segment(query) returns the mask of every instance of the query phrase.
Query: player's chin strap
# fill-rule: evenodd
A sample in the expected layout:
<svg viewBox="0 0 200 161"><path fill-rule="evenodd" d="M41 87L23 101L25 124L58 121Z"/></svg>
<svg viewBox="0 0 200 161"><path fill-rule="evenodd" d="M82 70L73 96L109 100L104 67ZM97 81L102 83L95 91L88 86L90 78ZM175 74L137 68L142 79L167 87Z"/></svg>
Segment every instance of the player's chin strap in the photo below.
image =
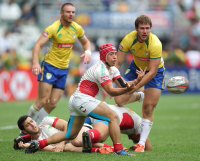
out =
<svg viewBox="0 0 200 161"><path fill-rule="evenodd" d="M107 63L109 62L105 62L110 68L111 66Z"/></svg>

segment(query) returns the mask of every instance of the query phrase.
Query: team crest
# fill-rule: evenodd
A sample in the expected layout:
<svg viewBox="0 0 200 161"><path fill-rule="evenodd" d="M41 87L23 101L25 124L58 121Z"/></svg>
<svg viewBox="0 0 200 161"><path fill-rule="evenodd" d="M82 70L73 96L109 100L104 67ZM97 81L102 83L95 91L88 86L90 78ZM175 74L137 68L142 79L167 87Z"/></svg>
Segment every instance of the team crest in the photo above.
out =
<svg viewBox="0 0 200 161"><path fill-rule="evenodd" d="M76 34L74 32L72 35L72 38L76 39L74 38L76 38Z"/></svg>
<svg viewBox="0 0 200 161"><path fill-rule="evenodd" d="M46 73L46 77L48 80L52 78L52 74L50 73Z"/></svg>
<svg viewBox="0 0 200 161"><path fill-rule="evenodd" d="M134 53L136 52L136 49L131 49L131 52Z"/></svg>
<svg viewBox="0 0 200 161"><path fill-rule="evenodd" d="M130 71L130 69L127 69L125 73L126 74L128 74Z"/></svg>
<svg viewBox="0 0 200 161"><path fill-rule="evenodd" d="M58 38L62 38L62 34L60 34L59 33Z"/></svg>

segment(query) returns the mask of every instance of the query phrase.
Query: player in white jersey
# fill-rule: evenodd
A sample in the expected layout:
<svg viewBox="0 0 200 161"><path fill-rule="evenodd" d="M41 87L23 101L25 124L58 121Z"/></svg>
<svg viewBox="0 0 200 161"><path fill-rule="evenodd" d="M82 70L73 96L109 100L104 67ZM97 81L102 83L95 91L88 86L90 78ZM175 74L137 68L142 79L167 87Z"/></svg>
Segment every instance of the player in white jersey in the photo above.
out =
<svg viewBox="0 0 200 161"><path fill-rule="evenodd" d="M39 126L37 124L32 118L27 115L26 115L19 117L18 123L18 127L25 133L27 133L27 135L18 137L14 140L14 148L17 149L22 149L27 148L30 144L31 143L26 143L31 140L35 140L39 141L40 140L45 139L59 132L68 130L67 129L67 123L66 121L56 117L45 117L42 121ZM82 152L82 143L79 147L75 146L74 147L74 142L82 142L82 133L85 131L92 129L92 126L88 125L89 124L84 124L77 137L73 140L64 141L57 144L53 144L49 145L42 149L44 151L52 151L56 152L65 151L78 152ZM101 143L97 143L92 145L95 146L93 153L94 152L111 152L109 148L103 146L105 145Z"/></svg>
<svg viewBox="0 0 200 161"><path fill-rule="evenodd" d="M120 140L120 131L118 123L118 117L116 113L112 110L105 104L95 98L103 88L109 95L113 96L117 96L125 93L130 91L134 89L134 83L139 80L135 80L129 84L127 81L125 84L119 71L115 66L117 56L116 53L117 51L114 45L110 44L105 44L100 47L100 62L88 69L83 76L79 84L77 91L71 96L69 101L70 115L70 119L68 128L67 132L61 132L54 135L46 139L42 140L37 144L33 142L29 148L31 150L43 148L49 144L56 143L65 140L70 140L76 137L81 128L84 123L86 116L89 116L107 121L110 123L109 130L110 135L114 145L114 150L116 154L121 155L134 155L125 151ZM113 81L121 88L113 88L112 81ZM139 75L145 76L143 71L138 71Z"/></svg>
<svg viewBox="0 0 200 161"><path fill-rule="evenodd" d="M107 104L107 106L111 108L114 112L115 111L118 116L118 123L120 128L121 134L125 134L128 135L129 139L133 140L134 143L138 143L138 142L140 138L141 130L141 126L142 118L136 113L128 108L124 106L113 105ZM92 125L93 125L93 128L97 130L101 133L101 142L103 142L107 139L109 135L108 126L108 122L100 120L95 119L90 117L87 117L85 123ZM152 150L152 147L148 138L147 137L145 148L145 150ZM131 149L135 148L135 146L132 146Z"/></svg>

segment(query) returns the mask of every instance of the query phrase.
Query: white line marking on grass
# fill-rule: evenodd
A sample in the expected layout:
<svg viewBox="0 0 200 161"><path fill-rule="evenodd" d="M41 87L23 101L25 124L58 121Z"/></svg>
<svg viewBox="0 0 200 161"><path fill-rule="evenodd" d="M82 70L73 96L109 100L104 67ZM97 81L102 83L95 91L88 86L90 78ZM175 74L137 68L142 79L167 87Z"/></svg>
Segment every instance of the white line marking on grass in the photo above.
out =
<svg viewBox="0 0 200 161"><path fill-rule="evenodd" d="M10 125L12 126L8 126L0 127L0 130L2 130L15 129L19 127L16 125Z"/></svg>

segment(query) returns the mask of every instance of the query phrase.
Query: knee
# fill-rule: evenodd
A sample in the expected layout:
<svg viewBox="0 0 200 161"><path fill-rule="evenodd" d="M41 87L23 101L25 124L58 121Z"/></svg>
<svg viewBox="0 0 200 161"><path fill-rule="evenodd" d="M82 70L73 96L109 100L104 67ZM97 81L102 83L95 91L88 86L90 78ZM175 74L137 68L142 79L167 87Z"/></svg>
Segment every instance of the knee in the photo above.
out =
<svg viewBox="0 0 200 161"><path fill-rule="evenodd" d="M116 114L117 113L111 110L110 117L111 121L118 121L118 115Z"/></svg>
<svg viewBox="0 0 200 161"><path fill-rule="evenodd" d="M115 103L119 106L123 106L123 100L119 98L121 97L116 96L115 98L114 96Z"/></svg>
<svg viewBox="0 0 200 161"><path fill-rule="evenodd" d="M150 104L149 105L143 106L143 112L145 115L149 115L148 116L153 114L154 110L154 109L156 106L157 105Z"/></svg>
<svg viewBox="0 0 200 161"><path fill-rule="evenodd" d="M81 147L82 145L82 141L80 140L74 139L73 141L72 139L72 144L77 147Z"/></svg>
<svg viewBox="0 0 200 161"><path fill-rule="evenodd" d="M49 106L53 109L57 106L58 100L56 99L50 99Z"/></svg>
<svg viewBox="0 0 200 161"><path fill-rule="evenodd" d="M42 107L46 105L47 104L49 99L47 98L41 98L43 99L39 99L39 103Z"/></svg>

